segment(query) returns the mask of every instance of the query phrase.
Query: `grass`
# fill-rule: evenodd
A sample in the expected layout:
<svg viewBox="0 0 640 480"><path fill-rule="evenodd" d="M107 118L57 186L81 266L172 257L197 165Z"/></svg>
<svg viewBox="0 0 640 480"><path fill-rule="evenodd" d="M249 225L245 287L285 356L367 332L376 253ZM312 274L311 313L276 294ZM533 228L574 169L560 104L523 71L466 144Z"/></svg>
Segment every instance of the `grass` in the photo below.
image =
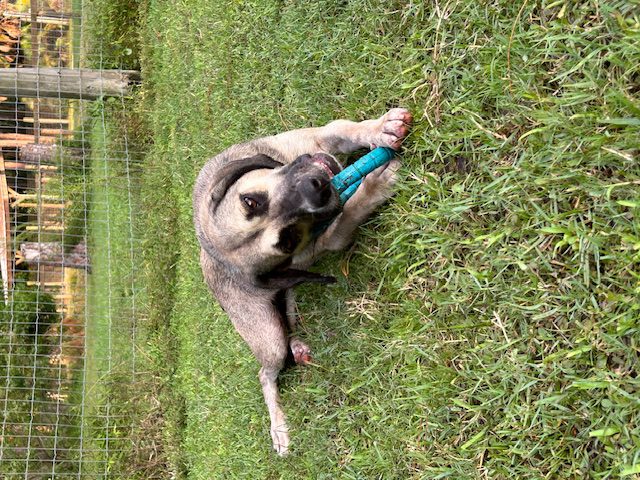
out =
<svg viewBox="0 0 640 480"><path fill-rule="evenodd" d="M89 164L91 169L86 187L90 209L87 216L92 269L87 288L86 355L81 391L82 423L83 452L81 474L91 478L108 475L126 478L148 478L147 469L160 467L154 459L159 448L153 445L155 441L153 420L157 417L155 377L148 372L159 369L142 349L149 339L149 326L146 321L145 292L139 280L140 213L138 192L140 151L130 149L128 143L136 136L124 131L124 127L133 128L134 122L125 112L133 107L130 101L106 100L94 106L87 144L91 146ZM144 437L140 436L143 427Z"/></svg>
<svg viewBox="0 0 640 480"><path fill-rule="evenodd" d="M141 251L144 213L140 207L140 165L142 153L148 138L147 130L141 124L136 100L132 98L106 98L95 102L85 111L80 110L83 136L77 140L87 152L82 167L87 171L84 188L88 205L87 218L92 269L87 290L86 355L81 390L83 450L80 474L87 477L150 478L149 472L163 469L162 447L157 445L162 425L156 400L159 385L154 374L161 369L150 356L148 344L153 333L147 318L146 288L141 279ZM131 2L109 2L89 1L82 4L82 36L79 29L75 32L82 41L81 67L102 69L138 69L137 39L133 33L136 27L137 5Z"/></svg>
<svg viewBox="0 0 640 480"><path fill-rule="evenodd" d="M141 112L147 117L152 138L141 181L142 269L149 321L156 333L139 346L152 358L161 382L163 444L170 466L157 474L185 478L602 478L633 477L640 472L640 437L637 372L639 344L640 244L638 138L640 107L638 100L639 19L632 2L473 3L333 2L149 2L142 9L141 62L144 78ZM206 158L234 143L253 137L345 117L359 119L377 116L396 104L412 109L417 120L404 149L403 179L395 198L362 228L352 249L321 262L318 269L338 276L337 286L300 288L301 336L312 346L318 367L285 371L280 389L292 432L292 454L282 460L271 453L267 418L252 356L203 285L191 220L191 186Z"/></svg>

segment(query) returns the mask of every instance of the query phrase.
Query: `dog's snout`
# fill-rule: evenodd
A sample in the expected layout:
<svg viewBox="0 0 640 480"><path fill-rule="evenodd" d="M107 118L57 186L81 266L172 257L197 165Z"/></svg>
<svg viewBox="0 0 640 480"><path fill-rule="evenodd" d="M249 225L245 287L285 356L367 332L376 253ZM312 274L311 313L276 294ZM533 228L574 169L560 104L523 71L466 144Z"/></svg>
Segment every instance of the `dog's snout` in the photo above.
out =
<svg viewBox="0 0 640 480"><path fill-rule="evenodd" d="M329 186L329 179L324 176L314 175L302 179L299 186L299 190L304 199L308 201L314 208L321 208L327 204L331 196L331 192Z"/></svg>

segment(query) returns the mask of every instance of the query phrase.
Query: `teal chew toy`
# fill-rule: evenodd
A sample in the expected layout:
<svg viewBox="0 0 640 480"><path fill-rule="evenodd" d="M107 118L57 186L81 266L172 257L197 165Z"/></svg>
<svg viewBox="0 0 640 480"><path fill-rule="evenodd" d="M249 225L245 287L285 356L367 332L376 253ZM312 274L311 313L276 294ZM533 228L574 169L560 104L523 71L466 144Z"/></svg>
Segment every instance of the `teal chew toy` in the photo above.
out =
<svg viewBox="0 0 640 480"><path fill-rule="evenodd" d="M334 176L331 182L338 193L341 204L344 205L353 195L362 182L363 178L377 168L385 164L394 158L396 152L393 149L385 147L378 147L373 150ZM327 229L332 220L317 226L312 233L315 238Z"/></svg>
<svg viewBox="0 0 640 480"><path fill-rule="evenodd" d="M340 202L344 205L355 192L365 176L377 168L392 160L395 155L395 150L385 147L378 147L373 150L334 176L331 182L340 196Z"/></svg>

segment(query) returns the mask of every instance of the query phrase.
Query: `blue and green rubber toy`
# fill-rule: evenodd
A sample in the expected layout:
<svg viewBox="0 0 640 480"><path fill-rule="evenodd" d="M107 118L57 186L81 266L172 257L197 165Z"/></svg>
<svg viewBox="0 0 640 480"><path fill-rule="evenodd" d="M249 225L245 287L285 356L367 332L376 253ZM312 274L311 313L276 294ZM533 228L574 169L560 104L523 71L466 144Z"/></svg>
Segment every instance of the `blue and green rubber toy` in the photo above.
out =
<svg viewBox="0 0 640 480"><path fill-rule="evenodd" d="M363 178L377 168L387 163L394 158L396 153L393 149L385 147L378 147L373 150L350 165L334 176L331 182L338 193L341 204L344 205L354 194L362 182ZM314 230L312 234L315 238L326 230L331 222L331 220L327 222L319 225Z"/></svg>
<svg viewBox="0 0 640 480"><path fill-rule="evenodd" d="M392 160L395 155L395 150L385 147L377 147L366 155L362 157L346 168L334 176L331 182L340 196L340 202L344 205L355 192L362 182L363 178L377 168Z"/></svg>

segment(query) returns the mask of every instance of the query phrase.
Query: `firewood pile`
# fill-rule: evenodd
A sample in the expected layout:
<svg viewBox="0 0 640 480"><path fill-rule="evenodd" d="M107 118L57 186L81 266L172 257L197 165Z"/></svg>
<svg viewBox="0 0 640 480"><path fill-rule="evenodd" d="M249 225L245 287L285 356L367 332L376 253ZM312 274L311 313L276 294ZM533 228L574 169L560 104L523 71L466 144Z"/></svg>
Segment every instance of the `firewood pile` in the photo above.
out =
<svg viewBox="0 0 640 480"><path fill-rule="evenodd" d="M20 63L20 58L21 54L20 49L21 25L20 19L14 18L0 18L0 68L6 67Z"/></svg>

